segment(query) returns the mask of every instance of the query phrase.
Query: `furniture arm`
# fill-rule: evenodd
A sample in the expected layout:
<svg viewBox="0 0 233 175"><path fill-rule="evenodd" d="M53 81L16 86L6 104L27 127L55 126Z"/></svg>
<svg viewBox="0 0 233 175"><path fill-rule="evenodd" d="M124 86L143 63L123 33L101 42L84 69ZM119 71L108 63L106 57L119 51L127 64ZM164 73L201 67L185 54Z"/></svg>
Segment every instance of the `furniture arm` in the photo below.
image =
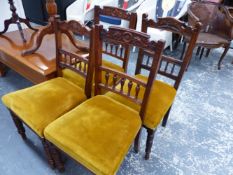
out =
<svg viewBox="0 0 233 175"><path fill-rule="evenodd" d="M229 38L230 36L230 39L233 39L233 8L231 7L220 6L220 8L219 6L221 12L225 15L226 19L225 21L224 19L224 24L227 26L228 26L229 22L230 23L230 27L227 27L226 26L224 30L227 31L224 33L226 33Z"/></svg>
<svg viewBox="0 0 233 175"><path fill-rule="evenodd" d="M200 20L188 7L188 13L187 11L189 20L191 19L192 20L188 22L191 22L192 25L194 21L195 24L196 21L200 21Z"/></svg>

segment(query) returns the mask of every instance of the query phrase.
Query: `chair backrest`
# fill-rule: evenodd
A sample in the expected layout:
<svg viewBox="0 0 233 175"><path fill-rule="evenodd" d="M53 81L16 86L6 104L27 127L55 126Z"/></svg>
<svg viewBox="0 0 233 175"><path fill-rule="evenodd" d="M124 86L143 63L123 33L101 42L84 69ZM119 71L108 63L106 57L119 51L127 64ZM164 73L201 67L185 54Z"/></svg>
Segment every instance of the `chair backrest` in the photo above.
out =
<svg viewBox="0 0 233 175"><path fill-rule="evenodd" d="M197 1L199 2L193 2L189 5L188 12L188 21L190 25L192 25L197 21L201 22L202 23L202 27L201 31L204 32L208 32L214 34L216 34L230 40L233 37L232 32L232 23L233 21L229 14L229 12L225 6L224 8L224 5L218 3L210 2L201 2Z"/></svg>
<svg viewBox="0 0 233 175"><path fill-rule="evenodd" d="M114 17L112 18L128 21L130 30L131 29L135 29L136 27L137 18L137 14L136 13L132 13L122 9L114 7L106 6L105 6L102 8L98 7L100 6L95 6L94 13L94 24L99 24L100 22L100 18L101 16ZM123 50L122 51L122 55L120 55L117 57L116 58L121 61L122 61L122 67L123 67L126 73L128 64L129 57L129 53L130 51L128 47L127 47ZM111 53L109 54L107 52L104 54L110 55L111 55Z"/></svg>
<svg viewBox="0 0 233 175"><path fill-rule="evenodd" d="M93 33L91 29L85 26L74 20L66 22L67 21L61 21L57 19L55 24L55 28L56 50L56 60L57 72L57 76L62 76L62 69L66 68L71 70L82 76L86 79L85 84L85 93L88 98L91 97L91 93L94 64L93 51ZM90 37L90 41L88 46L82 45L81 40L80 42L74 37L73 33L82 35ZM78 50L76 51L71 51L70 46L65 47L62 41L66 38L64 37L68 37L73 46ZM80 53L86 53L88 54L84 55Z"/></svg>
<svg viewBox="0 0 233 175"><path fill-rule="evenodd" d="M188 26L187 27L186 23L182 22L171 17L162 18L158 18L158 20L156 21L147 18L147 14L143 14L142 27L141 31L147 33L147 30L149 27L163 30L172 32L173 33L178 34L185 37L185 38L189 38L189 45L186 51L182 60L172 57L163 55L162 58L161 64L157 73L168 78L174 81L173 87L177 89L179 86L180 82L187 67L192 56L192 53L195 46L196 42L201 26L201 25L198 21L194 27ZM139 50L139 57L137 62L135 74L139 74L141 72L141 68L146 70L151 71L152 68L150 64L151 54L153 54L147 51L145 53L143 50Z"/></svg>
<svg viewBox="0 0 233 175"><path fill-rule="evenodd" d="M154 79L157 73L161 58L162 51L164 47L164 42L162 41L155 42L148 39L151 38L147 34L130 29L128 29L117 27L110 27L107 32L101 25L96 25L95 28L95 79L95 95L100 94L102 89L107 91L111 91L117 94L121 95L138 104L141 105L140 115L143 120L145 110L153 82ZM110 68L103 65L102 62L102 54L104 50L104 43L110 43L116 46L129 47L133 47L135 46L144 50L153 51L152 71L150 71L149 77L147 82L142 81L138 79L132 77L126 74ZM143 86L145 89L144 96L142 100L138 99L138 95ZM130 92L134 84L136 85L135 94ZM124 87L128 87L128 91L126 94L123 90ZM102 77L103 72L105 76L105 82L103 82ZM116 88L117 84L120 84L121 88L120 89ZM112 83L107 83L110 81L110 77L112 77ZM115 47L116 51L120 47Z"/></svg>
<svg viewBox="0 0 233 175"><path fill-rule="evenodd" d="M136 28L137 17L137 14L133 12L129 12L123 9L115 7L109 6L103 6L103 8L102 8L99 6L95 6L94 11L94 24L99 24L100 22L100 17L102 16L106 16L121 19L119 20L124 20L129 22L129 27L127 28L134 29Z"/></svg>

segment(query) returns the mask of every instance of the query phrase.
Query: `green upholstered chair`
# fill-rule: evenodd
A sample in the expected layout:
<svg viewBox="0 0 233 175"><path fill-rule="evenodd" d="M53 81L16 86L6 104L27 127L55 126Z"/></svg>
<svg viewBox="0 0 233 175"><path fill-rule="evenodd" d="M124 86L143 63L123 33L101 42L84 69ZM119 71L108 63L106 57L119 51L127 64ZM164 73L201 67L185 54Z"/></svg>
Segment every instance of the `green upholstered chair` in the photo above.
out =
<svg viewBox="0 0 233 175"><path fill-rule="evenodd" d="M144 117L151 91L152 85L158 69L163 48L164 48L164 42L160 41L157 42L149 40L149 35L131 29L127 29L116 27L110 27L108 31L105 31L102 26L95 25L95 30L95 78L95 96L87 100L83 103L67 113L46 127L44 131L45 138L56 147L52 146L53 150L57 150L56 148L61 150L91 171L96 174L104 174L108 175L116 173L135 138L141 127L142 122L141 121ZM102 55L105 43L117 45L121 45L121 47L136 46L144 50L154 51L152 65L153 71L150 72L149 77L147 81L142 81L138 78L134 78L126 74L110 68L102 64ZM139 112L105 95L100 95L102 89L123 96L139 106ZM121 87L127 89L127 93L123 92L124 91L115 87L120 83ZM58 158L60 156L53 156L57 163L58 164L62 164ZM139 98L138 95L143 88L143 98ZM131 92L134 84L136 85L136 93ZM102 74L104 74L105 80L102 79ZM112 79L112 85L108 82Z"/></svg>
<svg viewBox="0 0 233 175"><path fill-rule="evenodd" d="M178 87L191 57L200 28L200 24L198 22L194 28L189 27L182 22L170 17L164 18L159 18L157 22L152 20L148 20L146 14L144 14L142 24L142 32L147 32L148 27L169 31L176 34L188 36L191 40L188 47L182 60L167 56L163 55L160 67L158 71L158 74L167 78L173 81L175 83L172 85L167 83L160 80L155 80L152 87L150 96L145 114L143 121L143 125L147 130L148 134L146 144L145 155L145 159L149 159L155 131L157 127L163 119L162 125L165 126L168 118L169 112L175 98ZM140 49L135 73L135 77L143 81L147 81L148 77L141 74L141 69L151 71L151 53L147 51L146 52ZM125 98L110 92L106 94L106 95L134 109L138 111L140 109L138 105L134 104ZM135 146L135 151L138 152L139 148ZM143 98L143 95L139 93L139 98ZM117 87L120 88L120 86Z"/></svg>
<svg viewBox="0 0 233 175"><path fill-rule="evenodd" d="M9 93L3 96L2 100L5 105L9 110L12 115L13 120L17 128L19 133L23 139L27 139L26 138L25 130L23 124L27 125L31 130L37 134L42 141L49 163L53 169L55 164L51 156L51 153L48 145L44 138L44 130L46 126L81 103L91 96L91 84L93 69L88 69L77 67L75 63L82 62L84 66L88 66L91 67L91 58L88 59L86 58L71 52L69 50L62 47L62 42L63 38L62 35L63 31L62 28L68 26L70 30L87 30L85 27L74 21L70 22L61 22L56 18L56 48L57 72L59 77L63 68L71 69L73 71L77 74L80 74L86 81L85 90L78 86L72 82L64 78L60 77L55 78L28 88Z"/></svg>

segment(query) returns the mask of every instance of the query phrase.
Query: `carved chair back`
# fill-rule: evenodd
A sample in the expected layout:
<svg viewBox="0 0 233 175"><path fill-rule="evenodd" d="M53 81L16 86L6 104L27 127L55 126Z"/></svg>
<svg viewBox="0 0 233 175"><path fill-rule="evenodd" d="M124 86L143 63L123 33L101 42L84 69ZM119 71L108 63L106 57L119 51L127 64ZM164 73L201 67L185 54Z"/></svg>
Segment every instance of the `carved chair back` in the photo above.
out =
<svg viewBox="0 0 233 175"><path fill-rule="evenodd" d="M111 91L117 94L121 95L134 102L141 105L140 115L143 120L145 110L153 82L154 79L157 73L161 58L162 52L164 48L164 42L160 41L157 42L148 40L151 38L147 34L130 29L128 29L117 27L110 27L107 32L101 25L95 25L95 49L96 53L95 60L95 95L100 94L102 89L107 91ZM152 71L150 72L149 77L147 82L142 81L138 79L134 78L129 75L107 67L102 64L102 54L104 53L103 46L105 42L110 43L116 45L121 45L124 47L133 47L135 46L145 50L153 51ZM141 89L145 88L144 96L142 100L139 99L138 96ZM132 87L135 87L135 93L131 93ZM104 74L105 82L103 82L102 78L102 74ZM122 90L127 87L127 94ZM113 83L109 84L110 78L111 77ZM115 88L118 84L121 88Z"/></svg>
<svg viewBox="0 0 233 175"><path fill-rule="evenodd" d="M188 20L190 25L192 25L197 21L198 21L202 23L202 27L201 31L204 32L215 34L229 40L233 39L232 28L232 23L233 19L230 17L230 13L229 12L225 6L221 4L212 2L192 2L189 7L188 10Z"/></svg>
<svg viewBox="0 0 233 175"><path fill-rule="evenodd" d="M93 31L89 28L76 21L72 20L73 21L61 21L57 18L55 25L55 29L56 51L56 58L57 74L58 76L62 76L62 69L66 68L71 70L84 77L86 81L85 82L85 93L88 98L91 97L92 80L93 76L94 67L93 48ZM90 39L89 46L84 46L77 42L74 37L73 33L79 34L82 35L90 36ZM64 46L62 40L64 39L63 35L66 35L69 39L74 47L78 49L77 53L72 51L71 50ZM88 51L89 55L83 55L78 52L82 51Z"/></svg>
<svg viewBox="0 0 233 175"><path fill-rule="evenodd" d="M175 19L175 18L169 17L163 18L158 18L157 22L151 19L149 21L147 14L143 14L142 27L141 31L147 33L147 30L149 27L172 32L173 33L186 37L191 39L190 40L189 45L183 57L183 59L179 59L169 56L163 55L162 58L158 72L158 74L162 75L171 80L173 80L173 84L174 88L178 89L180 83L183 75L187 67L192 56L192 53L195 46L198 35L200 30L201 24L197 22L194 27L187 26L185 23ZM152 70L151 61L151 54L153 54L153 51L152 53L147 51L146 52L140 49L139 52L139 57L137 61L135 74L139 74L141 73L141 69L144 69L150 71Z"/></svg>
<svg viewBox="0 0 233 175"><path fill-rule="evenodd" d="M137 18L137 14L132 12L129 12L123 9L117 8L115 7L105 6L102 8L99 7L101 6L95 6L94 11L94 24L99 24L100 22L100 16L103 15L112 17L127 21L128 21L129 25L128 29L129 28L132 29L136 29ZM114 58L116 58L122 62L122 67L123 67L126 73L127 69L129 57L129 53L130 51L129 47L124 47L126 48L122 48L122 54L117 57ZM108 55L112 56L113 53L111 48L107 50L106 50L105 54ZM105 47L109 47L111 46L107 46Z"/></svg>

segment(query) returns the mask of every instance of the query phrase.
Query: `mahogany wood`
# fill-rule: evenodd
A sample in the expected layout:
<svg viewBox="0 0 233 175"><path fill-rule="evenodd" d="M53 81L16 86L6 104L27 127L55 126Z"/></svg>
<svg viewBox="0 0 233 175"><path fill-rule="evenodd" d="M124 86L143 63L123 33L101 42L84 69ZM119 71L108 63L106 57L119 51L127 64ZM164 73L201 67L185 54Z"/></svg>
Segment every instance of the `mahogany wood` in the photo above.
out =
<svg viewBox="0 0 233 175"><path fill-rule="evenodd" d="M99 24L100 22L100 16L102 15L114 17L118 18L122 20L128 21L130 30L131 29L136 29L137 18L137 14L133 12L129 12L123 9L114 7L106 6L105 6L102 8L99 7L101 6L95 6L94 11L94 24ZM124 69L126 73L127 69L129 57L130 48L128 47L123 47L119 45L115 45L111 44L111 45L106 42L105 45L105 51L102 51L106 54L114 57L122 61L122 66ZM115 49L112 48L114 47Z"/></svg>
<svg viewBox="0 0 233 175"><path fill-rule="evenodd" d="M61 76L61 69L66 68L71 69L80 74L86 78L86 82L85 93L88 98L91 97L91 92L93 75L93 71L94 65L92 60L94 59L93 54L94 56L92 37L93 39L93 33L89 29L77 22L68 23L60 21L58 17L54 17L53 25L55 33L55 40L54 35L46 36L52 39L53 43L45 42L49 44L45 49L45 53L49 53L53 56L56 52L56 60L52 58L54 68L53 72L53 76ZM52 168L57 168L62 171L63 165L58 162L58 156L55 150L49 146L48 142L43 137L39 137L42 141L47 158L49 163ZM83 45L79 45L73 37L66 36L67 32L64 32L64 28L70 31L78 31L81 33L86 33L90 36L90 40L91 46L85 48ZM27 138L26 137L25 132L22 121L18 116L14 114L14 112L10 110L10 114L11 113L16 126L23 139ZM18 45L10 41L8 45L17 48L21 50L28 46L24 45ZM82 57L82 50L77 50L77 48L82 49L85 51L89 48L91 48L90 54L87 57L86 54ZM14 59L16 60L25 62L26 57L21 59ZM33 59L33 57L37 53L27 56ZM54 48L54 52L48 47L51 46ZM12 55L12 61L15 57L15 55ZM32 131L34 130L25 123ZM85 67L83 68L81 63L83 63ZM15 67L23 68L17 65ZM43 45L38 51L44 47ZM78 67L76 63L80 63ZM11 52L6 52L10 55ZM29 66L26 63L25 67ZM67 40L71 42L67 43ZM88 69L86 68L88 64Z"/></svg>
<svg viewBox="0 0 233 175"><path fill-rule="evenodd" d="M64 164L62 160L61 155L59 151L53 144L49 143L49 146L51 154L55 164L55 166L60 172L64 172L65 170Z"/></svg>
<svg viewBox="0 0 233 175"><path fill-rule="evenodd" d="M153 20L148 18L147 14L143 14L142 27L141 31L147 33L147 30L149 27L152 28L169 31L178 35L190 38L190 42L188 48L184 54L183 52L182 60L178 59L164 55L163 54L158 73L159 74L168 78L174 81L173 85L175 89L178 89L182 78L192 56L193 49L195 46L198 35L202 25L198 22L195 23L194 27L187 26L185 23L170 17L163 18L159 18L156 22ZM139 57L137 61L136 69L135 74L140 74L142 69L148 70L149 72L153 70L150 63L151 55L153 55L153 51L151 52L147 50L145 51L139 48ZM150 154L154 136L154 130L150 129L145 126L148 132L147 139L145 159L149 159ZM163 119L162 126L166 126L167 121L169 114L170 108Z"/></svg>
<svg viewBox="0 0 233 175"><path fill-rule="evenodd" d="M0 32L0 35L6 32L8 29L11 23L12 24L17 24L17 26L19 30L20 35L24 43L26 43L26 41L23 30L22 29L21 23L23 23L27 25L27 27L35 31L39 30L37 29L32 27L28 20L26 19L20 18L17 13L16 10L16 8L14 4L13 0L8 0L9 6L10 4L10 9L12 13L12 17L9 19L4 21L4 30Z"/></svg>
<svg viewBox="0 0 233 175"><path fill-rule="evenodd" d="M25 133L25 129L22 122L13 111L9 110L12 117L14 123L18 131L18 132L21 136L23 140L27 140L25 139L27 138Z"/></svg>
<svg viewBox="0 0 233 175"><path fill-rule="evenodd" d="M0 75L3 76L5 72L5 66L7 66L14 70L32 82L36 84L47 80L52 78L56 76L56 66L55 55L56 51L55 46L55 39L54 35L49 35L45 37L43 42L41 46L36 53L30 55L24 56L21 55L22 51L26 50L34 45L34 41L38 33L33 32L33 31L28 29L24 29L25 37L27 39L27 43L22 43L17 31L11 32L6 33L0 36ZM63 44L64 48L68 49L74 52L78 50L70 44L69 39L65 36L63 36ZM80 42L76 42L77 45L84 44Z"/></svg>
<svg viewBox="0 0 233 175"><path fill-rule="evenodd" d="M94 48L90 53L94 56L90 56L90 58L95 58L95 66L93 62L88 66L95 67L95 95L101 94L101 89L105 89L105 90L113 92L123 96L136 103L141 105L140 116L142 120L144 116L147 103L151 89L153 81L157 73L165 43L161 41L156 42L149 40L149 35L134 30L121 28L117 27L110 27L108 31L104 30L103 27L104 26L96 25L94 27L94 31L92 35L94 39L93 44L89 47ZM146 50L153 51L153 58L152 65L153 71L151 71L148 80L146 83L142 81L132 77L126 74L113 69L111 69L102 65L102 55L104 48L105 42L116 45L131 46L136 46ZM58 148L53 147L54 154L56 154L54 158L55 162L60 165L61 169L63 170L62 162L56 149ZM137 100L137 96L140 90L139 86L145 87L145 92L142 101ZM136 93L134 94L130 93L133 83L139 85L136 88ZM111 73L112 74L113 79L113 83L111 86L108 82ZM124 85L128 87L128 93L123 92ZM105 82L102 82L102 73L105 72ZM120 90L115 87L118 83L122 84ZM127 79L130 83L125 83ZM140 143L137 141L136 145ZM140 134L136 135L140 137ZM137 136L136 140L139 140ZM118 78L120 81L117 81ZM59 54L59 52L56 53Z"/></svg>
<svg viewBox="0 0 233 175"><path fill-rule="evenodd" d="M147 136L148 134L146 142L145 158L147 161L149 159L151 150L153 143L154 135L156 130L153 130L147 129Z"/></svg>
<svg viewBox="0 0 233 175"><path fill-rule="evenodd" d="M87 27L83 25L76 21L64 22L63 22L58 19L56 19L54 23L55 30L56 48L56 56L57 74L58 76L62 76L62 69L66 68L71 70L79 74L85 78L86 79L85 83L85 92L87 97L90 98L91 96L92 87L92 83L94 67L94 51L93 47L94 43L92 40L93 40L93 32ZM90 42L86 46L82 43L80 42L78 43L73 36L74 35L69 33L74 33L87 36L90 37ZM62 35L67 35L67 37L76 49L76 51L75 52L69 49L65 48L64 47ZM72 35L72 38L68 37Z"/></svg>
<svg viewBox="0 0 233 175"><path fill-rule="evenodd" d="M36 52L40 47L42 43L42 42L46 35L54 34L55 33L54 29L55 29L54 25L55 19L57 16L57 6L55 0L46 0L46 7L49 17L49 22L47 26L41 30L40 30L38 35L36 39L36 45L35 45L31 48L24 51L23 54L24 55L29 55Z"/></svg>
<svg viewBox="0 0 233 175"><path fill-rule="evenodd" d="M164 42L158 41L159 42L149 41L149 35L135 31L135 30L126 29L115 27L110 27L108 31L104 30L102 26L97 25L95 28L95 48L96 52L95 69L95 95L100 94L102 89L116 93L123 96L137 104L141 105L140 116L142 120L143 120L152 85L155 77L159 69L160 62L162 51L164 47ZM115 70L113 70L102 65L102 59L103 47L106 42L116 45L116 44L124 46L135 46L139 48L143 51L146 51L150 52L152 57L153 57L148 82L146 83L131 77L125 73L121 73ZM116 84L110 85L108 83L109 74L113 74L113 82L116 82L116 78L118 78L121 86L120 90L115 88ZM140 143L140 137L141 129L135 138L135 142L134 146L135 152L138 152ZM145 88L144 98L142 100L138 100L137 96L141 88L141 86ZM136 93L134 94L131 93L132 84L136 84ZM103 82L101 77L103 72L105 72L105 83ZM124 93L123 88L128 85L128 92ZM125 82L127 79L129 82L127 85Z"/></svg>
<svg viewBox="0 0 233 175"><path fill-rule="evenodd" d="M141 136L142 128L141 128L138 133L135 139L134 144L134 149L135 153L139 153L140 143Z"/></svg>
<svg viewBox="0 0 233 175"><path fill-rule="evenodd" d="M188 10L188 20L190 25L192 25L197 21L201 22L202 24L202 28L200 33L198 37L196 45L200 47L210 49L214 48L223 47L224 51L219 60L218 65L218 69L222 68L221 67L221 64L230 46L230 43L233 38L232 29L233 31L233 19L227 7L223 5L218 3L208 2L203 2L197 1L199 2L192 2L189 7ZM203 48L200 57L201 58L204 51L204 49ZM187 41L189 41L189 38L186 38Z"/></svg>
<svg viewBox="0 0 233 175"><path fill-rule="evenodd" d="M52 149L48 146L50 146L48 142L43 138L44 139L41 139L43 147L44 147L45 152L48 162L52 169L54 169L56 166L55 160L53 158L52 153Z"/></svg>

